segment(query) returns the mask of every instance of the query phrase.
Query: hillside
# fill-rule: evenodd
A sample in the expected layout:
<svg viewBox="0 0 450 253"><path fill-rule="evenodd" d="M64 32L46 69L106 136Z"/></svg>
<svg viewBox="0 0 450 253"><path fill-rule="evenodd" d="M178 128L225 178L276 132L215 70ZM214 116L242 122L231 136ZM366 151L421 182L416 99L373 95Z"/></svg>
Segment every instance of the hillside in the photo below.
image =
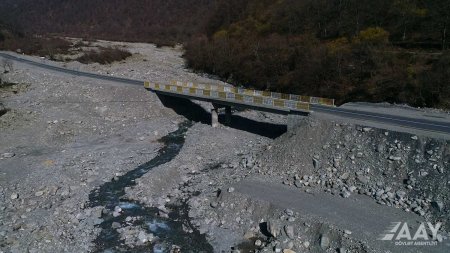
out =
<svg viewBox="0 0 450 253"><path fill-rule="evenodd" d="M339 103L355 101L406 103L412 106L450 108L450 60L448 30L450 23L450 1L413 0L379 1L336 0L332 1L300 0L261 1L253 0L242 1L234 0L141 0L121 1L85 0L73 1L39 0L35 1L25 0L13 1L7 0L0 4L1 17L8 23L27 34L55 34L94 39L153 42L162 45L173 45L177 43L185 43L185 58L189 67L197 71L210 73L237 85L277 91L336 98Z"/></svg>

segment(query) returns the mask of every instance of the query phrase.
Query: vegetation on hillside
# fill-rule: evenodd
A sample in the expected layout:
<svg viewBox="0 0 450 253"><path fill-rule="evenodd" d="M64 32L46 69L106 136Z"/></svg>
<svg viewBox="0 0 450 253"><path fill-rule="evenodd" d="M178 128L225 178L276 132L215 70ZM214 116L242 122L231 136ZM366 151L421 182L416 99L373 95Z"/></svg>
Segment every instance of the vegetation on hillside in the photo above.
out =
<svg viewBox="0 0 450 253"><path fill-rule="evenodd" d="M108 1L100 0L4 0L0 5L0 15L10 24L27 34L46 34L53 33L80 37L118 40L155 42L161 45L173 45L178 42L185 43L185 57L189 66L195 70L211 73L238 85L276 91L336 98L338 102L361 101L407 103L414 106L450 108L450 42L448 38L450 22L450 0L277 0L131 0L127 1L113 0Z"/></svg>
<svg viewBox="0 0 450 253"><path fill-rule="evenodd" d="M336 98L341 103L352 101L363 101L405 103L415 106L441 107L450 108L450 79L446 78L450 67L447 34L447 27L450 23L450 1L383 0L379 1L359 0L339 0L331 1L303 0L265 1L257 0L241 1L222 1L208 23L206 35L194 37L186 44L186 58L190 67L217 75L232 82L261 89ZM239 8L231 8L239 4Z"/></svg>

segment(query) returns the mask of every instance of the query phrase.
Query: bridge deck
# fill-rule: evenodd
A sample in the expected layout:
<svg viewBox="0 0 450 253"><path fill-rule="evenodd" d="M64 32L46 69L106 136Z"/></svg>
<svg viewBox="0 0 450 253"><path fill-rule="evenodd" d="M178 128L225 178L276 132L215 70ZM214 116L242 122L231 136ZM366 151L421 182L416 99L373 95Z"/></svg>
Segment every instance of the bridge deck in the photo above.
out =
<svg viewBox="0 0 450 253"><path fill-rule="evenodd" d="M318 102L324 102L321 104L334 103L334 101L320 98L305 97L286 94L266 92L223 86L199 85L194 85L189 83L161 84L145 82L145 88L152 91L166 95L186 98L204 101L226 106L232 106L252 109L282 114L297 113L302 114L309 113L310 109L310 102L300 101L306 99L310 100L313 99Z"/></svg>

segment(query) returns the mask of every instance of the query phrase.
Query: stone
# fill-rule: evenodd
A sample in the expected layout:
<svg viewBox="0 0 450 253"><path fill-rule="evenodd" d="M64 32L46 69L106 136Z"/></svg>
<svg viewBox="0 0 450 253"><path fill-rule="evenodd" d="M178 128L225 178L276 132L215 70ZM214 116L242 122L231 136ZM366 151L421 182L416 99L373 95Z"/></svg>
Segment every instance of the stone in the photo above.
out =
<svg viewBox="0 0 450 253"><path fill-rule="evenodd" d="M344 230L344 233L348 235L351 235L353 233L349 230Z"/></svg>
<svg viewBox="0 0 450 253"><path fill-rule="evenodd" d="M93 225L98 225L102 224L104 220L100 218L95 218L93 221Z"/></svg>
<svg viewBox="0 0 450 253"><path fill-rule="evenodd" d="M432 203L431 201L431 206L435 208L437 211L442 212L444 207L444 205L442 201L433 201Z"/></svg>
<svg viewBox="0 0 450 253"><path fill-rule="evenodd" d="M352 194L348 191L344 190L341 194L342 197L345 198L349 198L351 195Z"/></svg>
<svg viewBox="0 0 450 253"><path fill-rule="evenodd" d="M15 156L15 153L4 153L0 156L3 158L11 158Z"/></svg>
<svg viewBox="0 0 450 253"><path fill-rule="evenodd" d="M117 229L121 227L121 224L117 222L113 222L111 226L113 229Z"/></svg>
<svg viewBox="0 0 450 253"><path fill-rule="evenodd" d="M320 247L325 250L329 248L330 244L330 240L329 237L323 234L320 237Z"/></svg>
<svg viewBox="0 0 450 253"><path fill-rule="evenodd" d="M210 203L210 205L212 208L216 208L218 206L218 202L216 201L214 201Z"/></svg>
<svg viewBox="0 0 450 253"><path fill-rule="evenodd" d="M284 248L283 253L296 253L296 252L290 249L285 249Z"/></svg>
<svg viewBox="0 0 450 253"><path fill-rule="evenodd" d="M153 240L153 235L151 234L147 234L147 233L143 231L139 231L138 238L141 243L145 243L150 242Z"/></svg>
<svg viewBox="0 0 450 253"><path fill-rule="evenodd" d="M402 191L400 191L400 190L396 192L396 196L401 199L402 199L406 196L406 192Z"/></svg>
<svg viewBox="0 0 450 253"><path fill-rule="evenodd" d="M376 151L381 153L382 152L384 151L384 145L382 144L378 144L376 150Z"/></svg>
<svg viewBox="0 0 450 253"><path fill-rule="evenodd" d="M10 198L13 200L20 198L19 197L18 193L14 193L12 194L11 194Z"/></svg>
<svg viewBox="0 0 450 253"><path fill-rule="evenodd" d="M277 237L280 233L280 226L277 222L273 220L269 220L267 223L267 230L270 234L272 237L277 238Z"/></svg>
<svg viewBox="0 0 450 253"><path fill-rule="evenodd" d="M358 181L363 184L367 184L368 182L368 178L366 176L362 175L358 175L357 178Z"/></svg>
<svg viewBox="0 0 450 253"><path fill-rule="evenodd" d="M43 191L37 191L35 194L36 197L39 197L45 194L44 193Z"/></svg>
<svg viewBox="0 0 450 253"><path fill-rule="evenodd" d="M258 239L258 240L255 241L254 245L258 247L260 247L262 245L262 241Z"/></svg>
<svg viewBox="0 0 450 253"><path fill-rule="evenodd" d="M344 248L338 248L337 251L339 253L347 253L347 250Z"/></svg>
<svg viewBox="0 0 450 253"><path fill-rule="evenodd" d="M294 212L292 210L288 209L286 209L285 212L288 216L293 216L294 214Z"/></svg>
<svg viewBox="0 0 450 253"><path fill-rule="evenodd" d="M412 136L411 139L414 140L418 140L418 137L416 136Z"/></svg>
<svg viewBox="0 0 450 253"><path fill-rule="evenodd" d="M284 230L286 234L290 239L294 239L295 237L294 227L290 225L286 225L284 228Z"/></svg>
<svg viewBox="0 0 450 253"><path fill-rule="evenodd" d="M308 241L304 241L306 242L303 242L303 246L306 248L309 248L310 244Z"/></svg>
<svg viewBox="0 0 450 253"><path fill-rule="evenodd" d="M341 180L347 180L349 178L349 174L350 173L347 172L343 173L340 177Z"/></svg>
<svg viewBox="0 0 450 253"><path fill-rule="evenodd" d="M363 132L368 132L372 130L372 128L366 127L364 129L363 127Z"/></svg>
<svg viewBox="0 0 450 253"><path fill-rule="evenodd" d="M394 161L400 161L401 159L401 157L397 156L389 156L389 160Z"/></svg>
<svg viewBox="0 0 450 253"><path fill-rule="evenodd" d="M234 192L235 189L233 187L229 187L231 188L228 188L228 192L230 193Z"/></svg>
<svg viewBox="0 0 450 253"><path fill-rule="evenodd" d="M314 158L313 159L313 165L315 169L318 169L320 166L320 161L318 159Z"/></svg>

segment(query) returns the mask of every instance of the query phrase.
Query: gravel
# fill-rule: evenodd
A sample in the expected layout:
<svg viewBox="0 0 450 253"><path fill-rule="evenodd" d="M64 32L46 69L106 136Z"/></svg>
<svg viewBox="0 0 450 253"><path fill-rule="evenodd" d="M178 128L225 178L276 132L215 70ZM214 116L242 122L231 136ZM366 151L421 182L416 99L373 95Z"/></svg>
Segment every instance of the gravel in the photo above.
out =
<svg viewBox="0 0 450 253"><path fill-rule="evenodd" d="M257 178L266 182L283 184L308 193L326 192L339 198L351 198L356 195L365 195L381 205L394 207L423 216L428 222L443 221L443 231L448 230L449 223L450 141L339 122L327 121L313 117L302 120L297 128L275 139L257 135L255 129L250 129L249 124L256 128L266 124L265 132L272 132L275 125L286 124L287 120L281 116L251 111L233 113L248 120L234 128L222 126L215 129L204 123L196 123L187 131L183 148L175 159L152 170L137 180L135 186L125 189L126 197L149 207L157 207L161 217L167 217L174 205L186 204L189 220L208 240L217 252L244 252L245 247L260 252L316 252L319 248L333 252L371 252L364 243L353 239L351 230L331 226L324 220L316 219L251 198L238 192L231 185L247 178ZM0 251L11 252L88 252L94 248L93 240L99 233L104 207L87 208L88 194L104 183L118 179L128 171L153 158L161 146L157 140L175 129L186 118L165 107L157 97L139 87L128 86L46 72L16 63L13 71L5 75L4 80L17 83L19 92L1 91L1 102L10 110L0 118L0 164L2 176L0 180ZM99 42L93 45L119 45L132 52L133 56L125 61L103 66L96 64L85 65L75 62L50 64L110 75L163 82L174 80L201 82L219 82L205 76L201 76L184 69L181 49L160 48L142 43ZM139 227L112 223L125 244L134 247L153 242L153 235ZM118 205L113 212L114 217L124 215ZM202 109L211 105L196 103ZM194 232L186 226L185 231Z"/></svg>

